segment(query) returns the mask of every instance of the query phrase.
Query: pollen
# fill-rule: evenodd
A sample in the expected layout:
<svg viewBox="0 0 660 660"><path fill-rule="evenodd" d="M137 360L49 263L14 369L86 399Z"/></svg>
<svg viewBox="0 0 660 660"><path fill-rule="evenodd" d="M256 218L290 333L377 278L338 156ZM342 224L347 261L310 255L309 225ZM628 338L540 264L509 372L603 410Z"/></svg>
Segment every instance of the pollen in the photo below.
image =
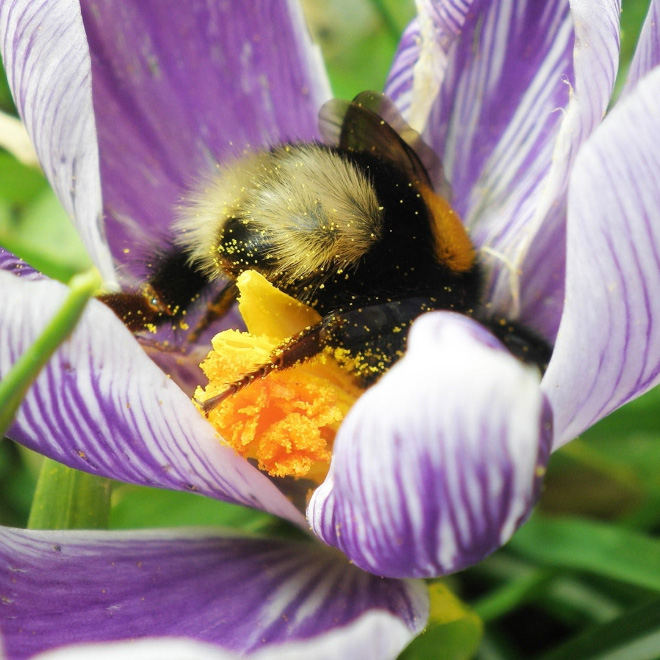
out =
<svg viewBox="0 0 660 660"><path fill-rule="evenodd" d="M291 368L270 373L267 377L255 381L226 399L208 413L208 418L227 444L244 457L255 461L260 469L275 477L306 478L319 483L324 479L329 467L334 437L345 415L361 392L348 370L340 366L330 353L321 354ZM220 392L256 367L268 362L273 351L286 339L321 319L315 311L283 293L254 271L246 271L236 280L240 293L239 308L249 332L230 330L217 334L212 341L213 349L201 366L209 382L206 388L198 388L194 398L202 401Z"/></svg>

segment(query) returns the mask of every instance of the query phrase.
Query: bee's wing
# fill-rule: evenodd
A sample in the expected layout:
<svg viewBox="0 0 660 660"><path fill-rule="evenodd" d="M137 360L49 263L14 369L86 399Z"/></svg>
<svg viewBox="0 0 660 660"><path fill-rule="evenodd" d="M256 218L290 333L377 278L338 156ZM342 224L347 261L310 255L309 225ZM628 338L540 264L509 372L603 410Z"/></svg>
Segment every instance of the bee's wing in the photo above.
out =
<svg viewBox="0 0 660 660"><path fill-rule="evenodd" d="M336 99L328 102L321 108L319 115L320 131L325 140L329 144L350 150L371 152L396 164L414 180L430 186L446 199L451 200L451 188L444 175L442 163L430 147L424 143L420 135L405 122L395 105L385 95L375 92L367 91L360 94L351 102Z"/></svg>

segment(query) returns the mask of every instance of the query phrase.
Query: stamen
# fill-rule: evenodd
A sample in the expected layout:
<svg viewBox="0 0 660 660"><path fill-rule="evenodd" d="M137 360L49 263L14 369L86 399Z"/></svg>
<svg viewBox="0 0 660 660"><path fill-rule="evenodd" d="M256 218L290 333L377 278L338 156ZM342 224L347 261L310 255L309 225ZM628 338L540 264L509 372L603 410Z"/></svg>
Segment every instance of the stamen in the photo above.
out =
<svg viewBox="0 0 660 660"><path fill-rule="evenodd" d="M259 468L274 476L294 476L320 481L325 477L329 464L334 436L345 415L361 392L349 371L341 367L331 356L324 353L285 369L271 359L274 350L288 337L317 325L320 318L314 311L276 289L255 272L242 274L237 283L241 292L239 308L251 332L226 331L213 338L213 350L201 366L210 381L205 389L199 388L195 394L195 401L226 442L242 455L256 460ZM255 327L263 334L256 334Z"/></svg>

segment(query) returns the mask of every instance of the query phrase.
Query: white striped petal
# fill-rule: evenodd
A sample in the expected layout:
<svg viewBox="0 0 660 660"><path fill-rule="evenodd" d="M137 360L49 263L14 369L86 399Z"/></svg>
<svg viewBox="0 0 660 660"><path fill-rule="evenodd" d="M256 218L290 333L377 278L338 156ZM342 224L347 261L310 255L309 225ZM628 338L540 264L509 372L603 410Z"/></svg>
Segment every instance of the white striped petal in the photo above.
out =
<svg viewBox="0 0 660 660"><path fill-rule="evenodd" d="M425 128L431 107L437 96L448 64L448 54L452 45L461 32L469 11L476 3L472 0L448 0L442 3L435 0L416 0L417 16L406 29L398 48L386 85L385 92L397 105L411 126L420 132Z"/></svg>
<svg viewBox="0 0 660 660"><path fill-rule="evenodd" d="M578 147L601 120L609 100L617 67L619 2L615 0L573 0L570 5L562 0L547 2L502 0L470 6L448 0L420 4L421 15L404 38L388 86L404 109L413 99L412 73L406 74L403 67L421 62L423 49L433 52L442 76L426 90L434 102L425 127L425 137L441 156L454 192L454 207L467 223L489 273L489 299L491 306L510 318L519 317L550 339L554 339L563 302L565 231L565 197L568 174ZM424 38L421 26L425 22L436 26L436 43ZM438 15L451 10L454 22L446 19L438 29Z"/></svg>
<svg viewBox="0 0 660 660"><path fill-rule="evenodd" d="M339 547L355 564L379 575L402 577L428 577L456 571L478 561L504 543L527 517L538 495L541 477L551 442L549 411L539 388L540 375L536 369L524 365L501 347L482 326L462 316L440 311L420 317L412 327L407 355L356 402L336 437L330 475L314 493L307 512L312 529L327 543Z"/></svg>
<svg viewBox="0 0 660 660"><path fill-rule="evenodd" d="M458 33L447 44L439 39L435 49L445 54L442 81L432 95L432 107L423 131L426 139L441 157L454 192L453 201L455 208L470 228L473 240L481 249L481 259L486 262L492 282L501 278L505 284L501 293L493 286L494 306L511 318L519 313L520 284L515 278L519 271L518 254L533 233L524 231L534 211L541 181L550 167L554 142L562 117L560 109L567 106L569 97L568 81L573 79L572 63L573 29L568 4L562 0L540 3L529 0L496 0L488 3L476 3L465 13ZM456 3L437 0L432 8L456 7Z"/></svg>
<svg viewBox="0 0 660 660"><path fill-rule="evenodd" d="M12 94L34 145L45 173L63 205L78 229L84 244L109 287L117 284L113 264L103 233L101 191L98 148L92 100L90 59L78 0L5 0L0 5L0 47Z"/></svg>
<svg viewBox="0 0 660 660"><path fill-rule="evenodd" d="M36 451L77 469L128 482L196 492L262 509L301 524L302 518L293 506L265 476L225 446L176 384L151 361L132 335L105 305L93 299L74 332L47 364L28 393L8 434L12 438ZM65 299L67 288L53 281L28 281L0 271L0 300L3 311L0 321L0 379L32 343Z"/></svg>
<svg viewBox="0 0 660 660"><path fill-rule="evenodd" d="M660 382L660 223L660 108L660 70L656 69L638 82L635 88L610 113L579 154L570 181L568 205L568 240L566 302L554 352L542 386L552 405L555 417L555 446L562 445L613 410Z"/></svg>
<svg viewBox="0 0 660 660"><path fill-rule="evenodd" d="M609 104L618 68L620 0L571 0L570 4L575 33L573 60L575 80L554 147L550 167L547 174L533 195L535 207L527 224L508 237L503 251L509 255L513 268L518 267L522 273L519 309L514 307L512 313L516 313L531 327L535 328L550 340L554 338L563 309L566 231L566 199L568 180L576 156L581 146L602 120ZM493 296L502 300L509 297L517 276L510 272L500 271Z"/></svg>

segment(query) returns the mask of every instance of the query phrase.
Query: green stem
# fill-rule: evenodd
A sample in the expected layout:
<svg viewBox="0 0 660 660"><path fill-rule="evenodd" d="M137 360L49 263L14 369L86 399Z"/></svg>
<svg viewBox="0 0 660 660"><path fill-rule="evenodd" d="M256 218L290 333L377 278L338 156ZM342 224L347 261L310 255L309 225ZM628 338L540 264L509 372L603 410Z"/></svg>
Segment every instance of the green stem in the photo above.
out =
<svg viewBox="0 0 660 660"><path fill-rule="evenodd" d="M110 510L111 480L79 471L46 458L40 472L28 522L28 529L107 529L108 525Z"/></svg>
<svg viewBox="0 0 660 660"><path fill-rule="evenodd" d="M70 334L80 318L88 301L98 290L102 281L97 269L93 268L72 278L69 284L70 291L64 303L42 333L17 361L0 383L0 436L4 436L11 423L22 400L42 368L51 357L58 347Z"/></svg>

